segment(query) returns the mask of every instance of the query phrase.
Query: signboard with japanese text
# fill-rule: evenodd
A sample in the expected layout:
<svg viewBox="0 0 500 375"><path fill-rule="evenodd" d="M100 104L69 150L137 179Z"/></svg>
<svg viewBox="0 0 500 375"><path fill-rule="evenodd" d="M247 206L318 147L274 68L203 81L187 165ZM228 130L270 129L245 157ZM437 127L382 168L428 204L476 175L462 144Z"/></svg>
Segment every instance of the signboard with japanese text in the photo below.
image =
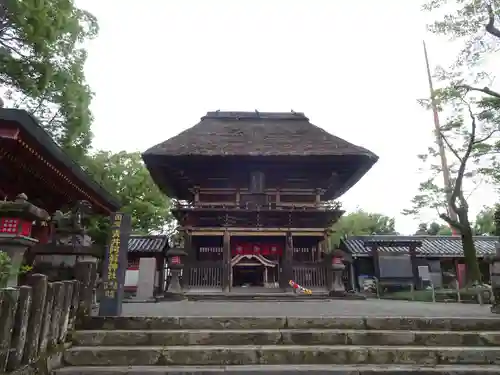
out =
<svg viewBox="0 0 500 375"><path fill-rule="evenodd" d="M122 302L124 294L125 275L127 267L127 259L128 243L131 230L131 220L130 215L118 212L111 215L111 228L109 242L106 251L106 255L103 262L102 276L103 284L103 294L100 303L99 316L121 316Z"/></svg>

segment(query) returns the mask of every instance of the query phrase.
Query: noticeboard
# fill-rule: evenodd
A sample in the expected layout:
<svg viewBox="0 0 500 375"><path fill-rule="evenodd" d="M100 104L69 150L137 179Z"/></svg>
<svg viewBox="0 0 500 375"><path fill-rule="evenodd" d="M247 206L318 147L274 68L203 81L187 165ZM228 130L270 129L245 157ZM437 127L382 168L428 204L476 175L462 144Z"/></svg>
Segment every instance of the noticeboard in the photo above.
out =
<svg viewBox="0 0 500 375"><path fill-rule="evenodd" d="M102 278L103 282L102 287L103 294L100 302L99 313L100 316L120 316L121 314L124 291L125 276L127 265L127 259L128 243L131 230L131 219L130 215L118 212L111 215L111 227L108 245L106 249L106 255L103 263Z"/></svg>

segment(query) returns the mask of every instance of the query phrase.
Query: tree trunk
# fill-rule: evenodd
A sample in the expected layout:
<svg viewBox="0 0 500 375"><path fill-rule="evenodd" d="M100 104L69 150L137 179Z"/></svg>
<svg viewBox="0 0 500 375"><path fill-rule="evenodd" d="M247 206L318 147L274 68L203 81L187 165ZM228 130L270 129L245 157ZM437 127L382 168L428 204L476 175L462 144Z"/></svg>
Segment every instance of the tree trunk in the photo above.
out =
<svg viewBox="0 0 500 375"><path fill-rule="evenodd" d="M481 274L477 259L476 252L475 244L474 244L472 231L469 224L461 233L462 244L464 253L464 257L466 268L466 275L467 285L471 285L478 282L481 282Z"/></svg>

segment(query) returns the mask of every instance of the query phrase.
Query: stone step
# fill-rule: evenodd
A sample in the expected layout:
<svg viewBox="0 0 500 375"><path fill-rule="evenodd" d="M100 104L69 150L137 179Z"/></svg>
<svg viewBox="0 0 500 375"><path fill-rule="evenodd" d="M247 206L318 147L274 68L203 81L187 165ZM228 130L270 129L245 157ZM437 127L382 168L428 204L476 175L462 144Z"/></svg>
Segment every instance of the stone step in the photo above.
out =
<svg viewBox="0 0 500 375"><path fill-rule="evenodd" d="M440 364L445 365L470 364L500 364L500 347L448 347L400 346L378 346L338 345L326 346L322 345L312 346L271 345L259 346L144 346L72 347L64 353L64 363L71 366L123 366L174 365L184 366L189 365L252 365L263 364L267 365L322 364L350 365L365 364L414 364L431 366Z"/></svg>
<svg viewBox="0 0 500 375"><path fill-rule="evenodd" d="M436 331L440 330L451 331L500 331L500 318L485 318L467 317L461 318L385 317L357 317L346 316L342 317L87 317L80 328L92 330L161 330L184 329L308 329L312 328L325 329L360 329L383 330L417 330Z"/></svg>
<svg viewBox="0 0 500 375"><path fill-rule="evenodd" d="M430 367L420 367L400 365L384 366L372 365L368 366L294 365L289 366L285 365L253 365L249 366L193 367L146 366L101 367L97 366L83 367L67 367L53 371L55 375L144 375L148 374L155 375L249 375L305 375L309 374L320 375L443 375L500 375L500 368L496 366L463 365L459 366L449 365Z"/></svg>
<svg viewBox="0 0 500 375"><path fill-rule="evenodd" d="M212 345L372 345L411 345L434 346L489 346L500 345L500 331L425 331L359 330L317 329L289 329L257 330L149 330L145 331L129 330L97 330L77 331L72 334L72 341L75 346L139 346Z"/></svg>

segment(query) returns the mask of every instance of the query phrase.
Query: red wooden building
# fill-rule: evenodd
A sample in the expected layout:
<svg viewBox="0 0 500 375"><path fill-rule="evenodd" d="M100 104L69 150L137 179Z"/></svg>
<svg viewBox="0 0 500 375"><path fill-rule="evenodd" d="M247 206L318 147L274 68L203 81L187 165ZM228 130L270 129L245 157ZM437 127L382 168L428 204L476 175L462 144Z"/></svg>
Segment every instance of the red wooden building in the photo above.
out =
<svg viewBox="0 0 500 375"><path fill-rule="evenodd" d="M121 207L120 202L95 181L58 146L33 116L23 110L0 108L0 199L14 199L18 193L25 193L30 202L51 213L64 207L70 207L80 200L85 200L91 203L94 212L104 215L108 215Z"/></svg>
<svg viewBox="0 0 500 375"><path fill-rule="evenodd" d="M271 288L287 288L290 278L307 287L325 288L327 265L322 255L327 249L329 229L344 212L333 202L356 183L371 168L378 158L371 152L341 139L310 123L303 113L217 112L208 112L198 124L174 137L147 150L142 156L154 180L163 191L178 202L173 211L184 234L184 246L188 254L183 275L184 286L221 288L227 291L233 287L252 286Z"/></svg>

